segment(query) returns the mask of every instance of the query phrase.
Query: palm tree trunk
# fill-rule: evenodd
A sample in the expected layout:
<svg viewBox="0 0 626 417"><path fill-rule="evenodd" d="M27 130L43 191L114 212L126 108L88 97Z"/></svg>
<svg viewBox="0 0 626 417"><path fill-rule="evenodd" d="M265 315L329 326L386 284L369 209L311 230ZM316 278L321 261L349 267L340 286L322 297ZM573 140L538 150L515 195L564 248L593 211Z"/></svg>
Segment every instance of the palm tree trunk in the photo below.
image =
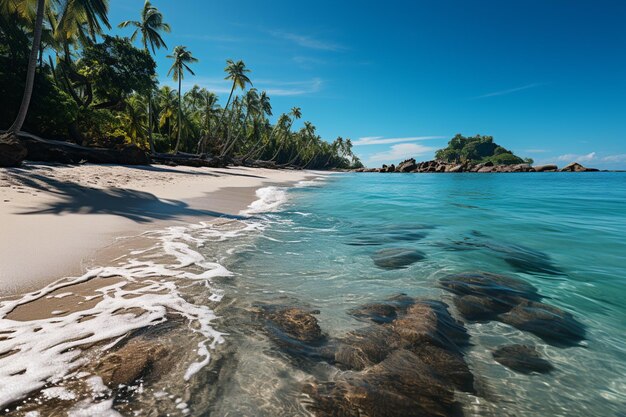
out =
<svg viewBox="0 0 626 417"><path fill-rule="evenodd" d="M181 121L182 117L181 116L181 109L182 105L181 98L181 90L182 78L179 73L178 86L178 123L177 140L174 152L175 154L178 153L181 137L182 128Z"/></svg>
<svg viewBox="0 0 626 417"><path fill-rule="evenodd" d="M32 47L29 58L26 80L22 100L16 119L8 130L8 132L17 133L20 131L26 118L34 86L34 80L42 31L45 4L45 0L38 0L37 6L37 10Z"/></svg>
<svg viewBox="0 0 626 417"><path fill-rule="evenodd" d="M152 134L152 105L151 101L152 97L152 90L151 90L148 97L148 138L150 149L151 154L155 154L155 149Z"/></svg>

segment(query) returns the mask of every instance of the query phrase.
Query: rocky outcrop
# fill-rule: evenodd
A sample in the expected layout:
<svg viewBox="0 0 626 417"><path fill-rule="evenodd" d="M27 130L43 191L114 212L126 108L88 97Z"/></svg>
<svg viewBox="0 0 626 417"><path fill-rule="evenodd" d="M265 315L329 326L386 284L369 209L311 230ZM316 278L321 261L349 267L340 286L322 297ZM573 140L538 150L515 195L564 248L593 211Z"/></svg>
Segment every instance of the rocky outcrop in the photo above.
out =
<svg viewBox="0 0 626 417"><path fill-rule="evenodd" d="M415 159L411 158L411 159L406 160L399 163L396 169L396 172L410 172L414 171L417 167Z"/></svg>
<svg viewBox="0 0 626 417"><path fill-rule="evenodd" d="M533 168L535 172L556 172L558 169L558 165L548 164L547 165L543 165L535 166Z"/></svg>
<svg viewBox="0 0 626 417"><path fill-rule="evenodd" d="M597 172L598 170L599 169L585 167L580 164L576 162L573 162L560 169L560 172Z"/></svg>
<svg viewBox="0 0 626 417"><path fill-rule="evenodd" d="M552 364L540 356L535 347L526 345L514 344L501 347L492 352L493 358L499 363L517 372L527 374L532 372L545 373L552 371L554 368Z"/></svg>
<svg viewBox="0 0 626 417"><path fill-rule="evenodd" d="M515 173L538 172L593 172L599 170L592 168L587 168L577 163L572 163L559 170L558 166L552 164L546 165L532 166L526 163L510 165L495 165L491 162L474 164L468 163L451 163L439 160L417 162L412 158L399 163L398 166L391 165L383 165L382 168L361 168L354 170L354 172L409 173L461 173L465 172L484 173Z"/></svg>
<svg viewBox="0 0 626 417"><path fill-rule="evenodd" d="M15 134L2 134L0 137L0 167L19 167L27 155L27 149Z"/></svg>

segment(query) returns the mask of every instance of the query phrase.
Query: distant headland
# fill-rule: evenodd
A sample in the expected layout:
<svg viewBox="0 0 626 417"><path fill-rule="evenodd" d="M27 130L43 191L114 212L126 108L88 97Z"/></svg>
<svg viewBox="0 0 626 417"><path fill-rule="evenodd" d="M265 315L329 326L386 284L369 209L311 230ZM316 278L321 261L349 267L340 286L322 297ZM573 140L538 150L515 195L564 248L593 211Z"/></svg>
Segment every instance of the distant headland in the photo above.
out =
<svg viewBox="0 0 626 417"><path fill-rule="evenodd" d="M534 161L530 158L522 158L516 155L511 151L495 143L492 136L483 136L479 135L468 137L458 134L449 141L447 147L436 151L434 160L418 162L412 157L397 164L383 165L379 168L357 168L354 172L374 172L431 173L460 173L464 172L485 173L539 172L595 172L599 169L585 167L577 162L573 162L561 168L554 164L540 165L533 166Z"/></svg>

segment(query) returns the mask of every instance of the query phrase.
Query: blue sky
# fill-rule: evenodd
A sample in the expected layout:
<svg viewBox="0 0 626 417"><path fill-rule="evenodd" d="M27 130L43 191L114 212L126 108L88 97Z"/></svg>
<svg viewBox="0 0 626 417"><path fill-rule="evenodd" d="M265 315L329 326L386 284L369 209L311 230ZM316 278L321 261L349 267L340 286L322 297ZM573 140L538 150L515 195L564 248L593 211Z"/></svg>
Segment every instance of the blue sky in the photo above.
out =
<svg viewBox="0 0 626 417"><path fill-rule="evenodd" d="M271 94L275 116L295 106L302 107L303 119L314 123L323 139L352 138L355 152L369 167L413 157L426 161L456 133L492 135L497 143L541 163L556 162L560 165L576 160L599 168L626 168L626 0L534 0L326 1L260 1L153 0L173 29L165 38L170 49L177 45L186 45L200 61L194 67L197 76L185 78L185 87L197 84L220 93L222 105L226 101L229 84L223 80L225 59L243 59L250 69L254 86ZM127 19L137 19L144 0L110 0L112 24ZM163 49L157 55L161 82L173 84L166 75L170 64Z"/></svg>

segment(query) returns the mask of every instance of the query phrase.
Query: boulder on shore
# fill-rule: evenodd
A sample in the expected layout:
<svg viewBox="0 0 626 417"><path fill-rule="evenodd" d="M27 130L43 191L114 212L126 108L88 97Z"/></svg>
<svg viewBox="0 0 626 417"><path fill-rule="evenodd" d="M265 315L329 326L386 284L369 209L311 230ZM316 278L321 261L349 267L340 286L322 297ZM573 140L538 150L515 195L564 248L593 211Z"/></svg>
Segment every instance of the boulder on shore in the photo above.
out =
<svg viewBox="0 0 626 417"><path fill-rule="evenodd" d="M549 164L545 165L533 166L534 171L539 172L556 172L558 169L557 165L551 164Z"/></svg>
<svg viewBox="0 0 626 417"><path fill-rule="evenodd" d="M560 169L560 172L597 172L598 170L599 169L592 168L588 168L576 162L573 162Z"/></svg>
<svg viewBox="0 0 626 417"><path fill-rule="evenodd" d="M11 133L0 135L0 167L19 167L27 155L27 149L17 136L17 135Z"/></svg>
<svg viewBox="0 0 626 417"><path fill-rule="evenodd" d="M404 172L402 173L414 171L417 167L415 159L411 158L406 160L399 163L396 169L396 172Z"/></svg>

